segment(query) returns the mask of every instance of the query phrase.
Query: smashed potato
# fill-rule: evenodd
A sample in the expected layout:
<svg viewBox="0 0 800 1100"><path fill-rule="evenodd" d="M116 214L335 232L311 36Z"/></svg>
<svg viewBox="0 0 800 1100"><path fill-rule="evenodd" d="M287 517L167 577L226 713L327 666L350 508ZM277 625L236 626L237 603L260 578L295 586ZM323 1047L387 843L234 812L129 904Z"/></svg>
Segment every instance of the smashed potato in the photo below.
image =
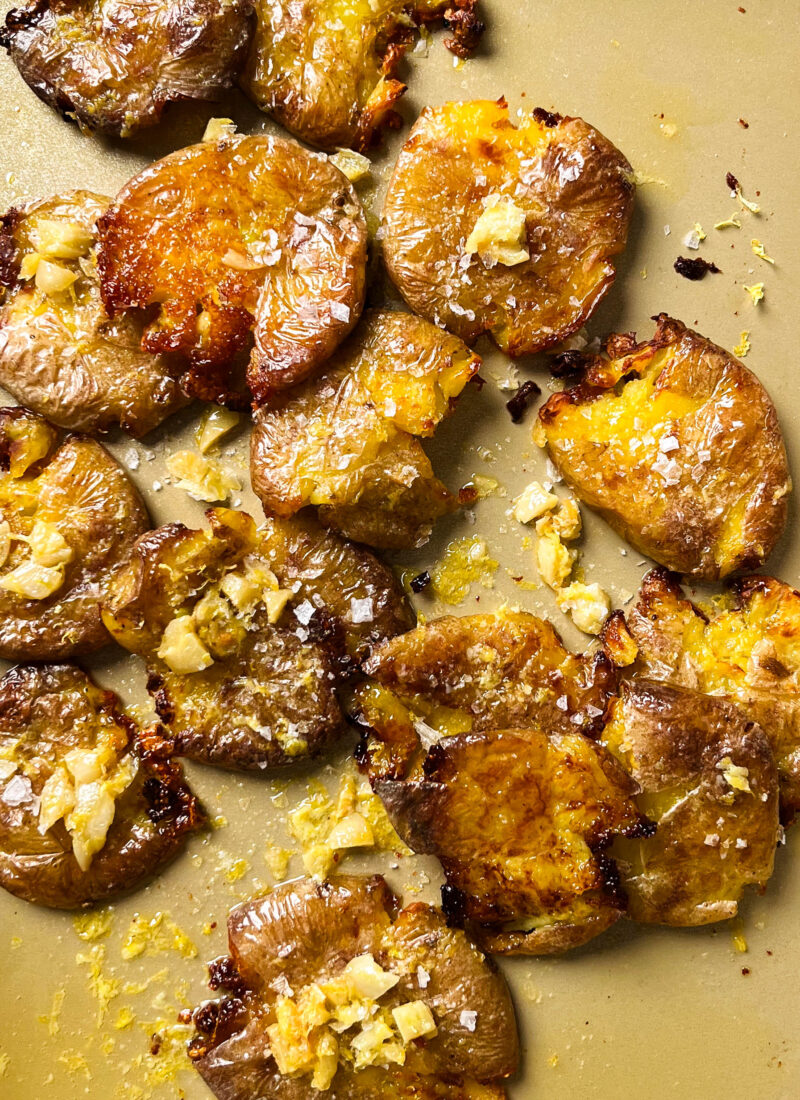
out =
<svg viewBox="0 0 800 1100"><path fill-rule="evenodd" d="M107 209L110 200L90 192L76 191L11 209L0 221L0 283L7 288L6 300L0 309L0 383L22 404L61 427L92 434L118 424L136 437L146 434L186 402L177 382L182 369L167 356L150 354L141 350L143 323L133 314L110 319L102 306L95 252L97 218ZM43 271L70 280L63 290L48 291Z"/></svg>
<svg viewBox="0 0 800 1100"><path fill-rule="evenodd" d="M384 549L421 546L429 538L435 518L456 508L456 500L436 477L417 437L432 435L438 422L450 412L459 393L481 365L459 339L408 313L376 312L367 314L358 330L313 380L257 411L251 445L251 472L254 489L268 514L291 515L307 505L316 505L321 521L353 538Z"/></svg>
<svg viewBox="0 0 800 1100"><path fill-rule="evenodd" d="M585 121L536 111L515 126L503 99L448 104L423 110L399 156L384 205L384 255L392 279L412 309L471 343L486 331L512 357L535 352L557 344L584 324L615 279L612 258L624 249L632 208L632 169L620 152Z"/></svg>
<svg viewBox="0 0 800 1100"><path fill-rule="evenodd" d="M645 575L637 602L624 619L619 615L609 621L603 636L604 648L613 661L638 675L730 699L749 719L764 728L778 765L782 815L789 821L800 807L800 592L770 577L749 577L733 583L727 601L702 610L685 597L676 579L659 568Z"/></svg>
<svg viewBox="0 0 800 1100"><path fill-rule="evenodd" d="M633 841L618 841L612 849L628 899L628 916L639 921L682 926L706 924L735 916L740 898L747 884L764 885L771 875L779 831L777 771L765 732L731 704L690 690L647 680L634 680L625 684L602 739L642 789L635 799L641 810L658 825L655 835Z"/></svg>
<svg viewBox="0 0 800 1100"><path fill-rule="evenodd" d="M134 4L119 0L31 0L27 7L9 11L0 38L25 81L40 98L85 129L126 137L142 127L157 124L166 105L174 100L213 100L232 84L252 32L247 0L228 0L218 5L205 0L147 0Z"/></svg>
<svg viewBox="0 0 800 1100"><path fill-rule="evenodd" d="M530 614L500 610L494 614L439 618L377 646L362 668L370 679L356 690L350 705L356 720L365 733L358 754L370 777L402 778L410 775L421 750L452 734L535 725L564 732L597 733L617 682L610 661L603 655L582 657L567 651L552 625Z"/></svg>
<svg viewBox="0 0 800 1100"><path fill-rule="evenodd" d="M411 781L379 780L373 784L398 832L414 851L435 854L441 862L448 884L443 890L445 909L451 919L466 921L481 945L495 953L549 954L575 947L599 934L623 914L625 896L619 892L614 865L603 853L613 836L638 837L652 831L632 799L636 786L606 750L578 732L545 731L536 725L518 729L500 729L445 737L430 749L423 766L423 778Z"/></svg>
<svg viewBox="0 0 800 1100"><path fill-rule="evenodd" d="M653 340L637 344L633 336L611 336L604 355L583 357L581 384L553 395L538 413L549 455L568 484L634 546L667 568L707 581L759 565L767 558L784 529L791 485L785 449L774 406L758 379L729 353L661 313Z"/></svg>
<svg viewBox="0 0 800 1100"><path fill-rule="evenodd" d="M177 854L189 833L202 823L202 813L158 732L143 734L119 710L115 693L99 689L80 668L65 664L13 667L0 682L0 885L22 899L55 908L75 908L127 891L148 879Z"/></svg>
<svg viewBox="0 0 800 1100"><path fill-rule="evenodd" d="M227 990L224 998L201 1005L192 1015L196 1033L188 1053L206 1083L220 1100L298 1100L320 1092L334 1100L407 1100L504 1100L503 1080L516 1071L518 1043L512 1003L503 978L459 929L449 928L440 910L418 902L402 909L382 877L338 876L323 884L307 879L281 886L270 894L235 907L228 919L230 957L211 964L211 988Z"/></svg>
<svg viewBox="0 0 800 1100"><path fill-rule="evenodd" d="M382 126L399 124L399 117L392 107L407 88L396 76L401 59L414 40L418 26L444 16L456 32L456 50L463 55L475 46L483 28L475 13L476 0L456 0L451 7L446 0L371 0L256 0L256 30L241 85L249 97L300 139L330 151L342 146L364 151L374 143Z"/></svg>
<svg viewBox="0 0 800 1100"><path fill-rule="evenodd" d="M377 585L387 581L387 572L364 551L352 551L333 536L275 522L260 532L248 514L220 508L209 510L210 531L194 530L171 523L137 540L129 566L115 577L103 606L103 620L118 643L146 659L156 707L175 742L177 752L207 763L238 769L262 769L291 763L325 751L343 732L344 722L336 695L337 683L352 670L352 656L370 639L403 627L408 611L396 585L387 585L388 595L378 596ZM333 575L341 566L343 581L335 592Z"/></svg>
<svg viewBox="0 0 800 1100"><path fill-rule="evenodd" d="M87 437L69 435L59 444L59 433L43 419L18 407L0 409L0 657L12 660L54 660L92 651L111 641L100 617L99 600L113 573L128 557L135 539L150 526L145 506L126 474L102 446Z"/></svg>
<svg viewBox="0 0 800 1100"><path fill-rule="evenodd" d="M308 152L294 142L266 136L227 136L177 151L150 166L126 184L107 213L98 222L100 246L98 257L103 301L112 317L131 309L158 306L158 315L144 330L143 348L153 353L178 352L190 361L182 383L186 393L220 404L243 402L235 382L237 354L246 352L255 338L246 377L258 403L312 374L354 326L363 306L367 232L362 208L349 182L324 156Z"/></svg>

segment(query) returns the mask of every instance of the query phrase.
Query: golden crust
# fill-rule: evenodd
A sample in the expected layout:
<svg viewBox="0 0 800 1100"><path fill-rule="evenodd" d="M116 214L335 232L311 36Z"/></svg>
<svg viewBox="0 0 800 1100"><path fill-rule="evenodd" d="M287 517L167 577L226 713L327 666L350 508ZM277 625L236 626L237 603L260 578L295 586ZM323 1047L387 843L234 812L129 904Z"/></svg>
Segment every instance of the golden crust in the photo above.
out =
<svg viewBox="0 0 800 1100"><path fill-rule="evenodd" d="M99 223L99 267L104 305L112 316L133 308L159 307L158 317L145 329L143 345L150 352L178 352L190 362L182 384L188 394L221 403L243 403L235 378L236 359L253 344L247 379L257 403L315 372L357 322L363 304L366 252L366 227L360 203L346 178L323 157L282 138L254 136L229 138L184 148L149 166L125 186Z"/></svg>
<svg viewBox="0 0 800 1100"><path fill-rule="evenodd" d="M223 5L206 0L148 0L133 5L120 0L33 0L26 7L8 12L0 38L26 82L40 98L86 129L122 136L158 122L166 105L174 100L213 100L231 85L249 40L251 24L247 0L227 0Z"/></svg>
<svg viewBox="0 0 800 1100"><path fill-rule="evenodd" d="M505 101L482 100L424 109L398 159L384 206L384 254L391 277L411 307L421 315L450 329L470 344L485 331L511 356L536 352L555 345L580 328L609 289L615 276L611 259L624 248L632 209L632 170L623 156L604 136L583 121L536 112L517 127L511 121ZM501 194L525 214L524 243L531 258L512 266L490 265L464 249L487 200Z"/></svg>
<svg viewBox="0 0 800 1100"><path fill-rule="evenodd" d="M625 337L612 337L605 356L584 359L582 383L552 396L539 413L550 456L569 485L633 545L669 569L708 581L760 565L767 558L785 527L791 485L785 449L774 406L760 382L737 359L682 324L661 313L653 340L638 344Z"/></svg>

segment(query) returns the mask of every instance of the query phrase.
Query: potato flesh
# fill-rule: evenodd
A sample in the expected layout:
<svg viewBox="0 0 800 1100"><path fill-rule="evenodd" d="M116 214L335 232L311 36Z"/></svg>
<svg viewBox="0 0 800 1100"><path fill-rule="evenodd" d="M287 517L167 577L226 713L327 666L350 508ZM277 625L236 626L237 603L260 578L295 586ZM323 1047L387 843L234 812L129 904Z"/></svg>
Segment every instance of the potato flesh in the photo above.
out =
<svg viewBox="0 0 800 1100"><path fill-rule="evenodd" d="M585 383L551 398L540 412L548 453L569 485L639 549L667 567L709 581L738 570L759 565L768 555L784 528L790 483L785 451L774 407L756 378L731 356L679 323L661 315L654 339L617 358L588 361Z"/></svg>
<svg viewBox="0 0 800 1100"><path fill-rule="evenodd" d="M1 38L24 79L38 96L87 129L126 137L141 127L157 123L165 106L172 100L216 98L231 82L249 38L250 26L247 5L240 0L214 5L204 0L150 0L134 6L121 0L52 0L9 13Z"/></svg>
<svg viewBox="0 0 800 1100"><path fill-rule="evenodd" d="M481 363L459 340L406 313L369 313L356 335L336 354L322 374L280 402L258 410L251 457L254 488L268 513L289 516L308 504L318 506L322 521L361 541L380 547L416 546L427 540L434 518L455 506L455 501L435 476L416 436L430 436Z"/></svg>
<svg viewBox="0 0 800 1100"><path fill-rule="evenodd" d="M477 101L426 108L415 125L398 159L384 208L384 251L390 275L410 306L423 316L446 327L471 344L482 332L489 332L503 350L514 356L538 351L558 343L581 326L610 287L615 273L610 259L624 248L632 206L631 169L626 160L604 137L580 119L564 119L551 126L528 115L515 128L504 101ZM525 240L531 259L513 266L487 266L479 256L466 253L465 244L489 201L510 200L526 215Z"/></svg>

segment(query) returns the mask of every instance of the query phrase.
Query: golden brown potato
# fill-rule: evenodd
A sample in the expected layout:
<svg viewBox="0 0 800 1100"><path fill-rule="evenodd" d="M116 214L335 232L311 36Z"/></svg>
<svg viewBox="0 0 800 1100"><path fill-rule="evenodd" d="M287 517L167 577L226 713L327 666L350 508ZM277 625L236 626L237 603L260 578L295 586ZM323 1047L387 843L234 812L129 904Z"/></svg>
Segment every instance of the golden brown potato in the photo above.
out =
<svg viewBox="0 0 800 1100"><path fill-rule="evenodd" d="M578 732L549 731L533 725L517 729L497 729L442 738L428 753L423 766L424 778L411 781L379 780L373 783L402 839L415 851L437 855L448 881L443 893L446 913L455 921L466 921L480 944L495 953L552 954L578 945L596 936L622 915L625 897L618 889L616 869L603 852L614 836L646 836L650 827L631 797L637 787L606 750Z"/></svg>
<svg viewBox="0 0 800 1100"><path fill-rule="evenodd" d="M307 759L326 750L345 730L336 694L337 685L352 669L352 656L374 637L381 638L406 624L408 611L395 581L365 550L353 550L332 536L306 526L275 522L259 532L248 514L220 508L209 510L210 531L192 531L180 524L167 524L137 541L129 566L115 578L103 607L103 619L118 643L146 659L157 709L175 742L177 752L211 764L240 769L264 769ZM332 591L339 567L342 571L338 592Z"/></svg>
<svg viewBox="0 0 800 1100"><path fill-rule="evenodd" d="M612 660L638 675L687 687L732 701L750 719L764 729L778 765L782 814L788 822L800 806L800 593L772 577L746 577L734 583L726 600L701 609L686 599L676 579L659 569L646 574L636 605L627 613L627 627L620 616L609 622L603 637L604 647Z"/></svg>
<svg viewBox="0 0 800 1100"><path fill-rule="evenodd" d="M144 504L126 474L102 446L87 437L71 435L59 443L59 433L43 419L18 407L0 409L0 650L0 657L12 660L52 660L93 651L111 640L100 618L99 600L114 571L128 559L134 540L151 526Z"/></svg>
<svg viewBox="0 0 800 1100"><path fill-rule="evenodd" d="M734 357L683 325L661 313L653 340L637 344L632 336L611 336L603 356L584 357L581 384L553 395L538 413L548 453L569 485L635 547L670 569L707 581L762 564L784 530L791 484L784 445L773 403L756 377Z"/></svg>
<svg viewBox="0 0 800 1100"><path fill-rule="evenodd" d="M227 921L231 956L211 965L211 988L228 990L224 999L199 1006L192 1017L197 1033L188 1050L194 1064L218 1100L302 1100L318 1092L335 1100L409 1100L501 1100L507 1095L501 1082L517 1069L518 1043L512 1003L503 978L460 930L449 928L440 910L417 902L402 910L382 877L340 876L322 883L307 879L281 886L270 894L235 907Z"/></svg>
<svg viewBox="0 0 800 1100"><path fill-rule="evenodd" d="M257 411L251 445L251 474L254 489L268 514L291 515L307 505L317 506L322 522L349 536L381 548L407 548L425 544L436 517L457 507L456 500L436 477L417 437L431 436L440 420L450 412L461 390L478 371L481 362L461 341L410 313L369 312L356 332L315 378Z"/></svg>
<svg viewBox="0 0 800 1100"><path fill-rule="evenodd" d="M399 117L391 108L407 88L396 77L401 58L414 41L418 25L444 17L455 31L456 41L448 45L463 57L474 48L483 28L474 11L477 0L413 0L412 4L399 0L255 0L256 28L241 85L248 96L300 139L328 150L343 146L365 151L373 144L383 125L399 125Z"/></svg>
<svg viewBox="0 0 800 1100"><path fill-rule="evenodd" d="M729 702L654 681L637 679L624 684L602 740L642 789L635 799L641 810L658 825L654 837L616 843L612 849L628 899L628 916L639 921L682 926L712 923L736 915L739 900L747 884L764 885L771 875L779 830L777 770L767 738L763 730Z"/></svg>
<svg viewBox="0 0 800 1100"><path fill-rule="evenodd" d="M158 305L158 315L145 330L143 348L153 353L177 352L188 358L189 368L182 382L186 393L219 403L242 401L232 382L236 356L254 343L247 378L257 402L304 379L320 366L358 320L363 303L366 253L366 229L362 208L349 182L323 155L310 153L292 141L264 136L233 136L181 149L145 169L122 189L108 212L99 221L99 266L103 299L108 314Z"/></svg>
<svg viewBox="0 0 800 1100"><path fill-rule="evenodd" d="M141 0L133 5L122 0L31 0L26 7L9 12L0 39L27 83L41 99L86 129L126 137L138 129L158 122L166 105L176 100L213 100L232 84L251 34L250 4L245 0L225 0L224 4L201 0Z"/></svg>
<svg viewBox="0 0 800 1100"><path fill-rule="evenodd" d="M148 879L179 852L188 834L202 823L203 816L177 765L170 760L168 746L155 730L143 735L119 710L115 693L99 689L80 668L64 664L14 667L0 681L0 885L24 900L55 908L74 908L127 891Z"/></svg>
<svg viewBox="0 0 800 1100"><path fill-rule="evenodd" d="M444 104L423 110L399 156L384 205L384 254L391 277L412 309L471 343L485 331L511 356L537 352L558 343L583 325L614 281L613 257L624 249L632 208L632 169L620 152L604 136L580 119L564 118L538 110L514 126L504 100Z"/></svg>
<svg viewBox="0 0 800 1100"><path fill-rule="evenodd" d="M377 646L362 668L370 679L356 690L350 705L355 719L365 732L358 756L371 777L403 778L410 775L422 747L427 748L441 738L452 734L535 725L551 731L599 733L608 703L617 686L612 664L604 655L580 656L567 652L552 625L528 613L501 610L493 614L439 618Z"/></svg>
<svg viewBox="0 0 800 1100"><path fill-rule="evenodd" d="M109 319L101 302L95 252L97 218L107 209L110 200L90 192L76 191L9 210L0 223L0 283L8 289L5 302L0 309L0 382L19 402L65 429L92 433L102 431L116 424L140 438L186 402L178 381L183 368L171 357L141 351L143 324L134 314Z"/></svg>

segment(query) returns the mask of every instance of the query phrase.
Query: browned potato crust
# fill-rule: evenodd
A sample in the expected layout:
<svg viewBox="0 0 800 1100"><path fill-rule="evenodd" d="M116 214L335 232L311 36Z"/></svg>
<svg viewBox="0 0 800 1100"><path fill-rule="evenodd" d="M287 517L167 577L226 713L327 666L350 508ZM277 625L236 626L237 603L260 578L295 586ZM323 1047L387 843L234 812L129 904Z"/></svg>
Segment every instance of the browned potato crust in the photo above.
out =
<svg viewBox="0 0 800 1100"><path fill-rule="evenodd" d="M448 927L440 910L418 903L399 911L399 903L381 877L340 876L322 884L307 879L281 886L265 897L241 904L231 912L228 924L231 958L211 965L212 988L226 987L230 992L223 1000L203 1005L193 1013L197 1036L189 1046L190 1057L218 1100L252 1100L267 1096L280 1100L301 1100L313 1094L308 1072L289 1077L280 1073L268 1046L266 1028L273 1024L287 989L295 1000L313 983L318 987L342 980L344 967L351 959L367 954L400 981L379 999L381 1012L409 1001L423 1000L432 1012L438 1033L405 1046L405 1065L368 1065L356 1071L350 1064L340 1064L325 1095L334 1100L375 1100L379 1097L424 1100L501 1100L507 1095L501 1081L516 1071L518 1044L512 1004L504 980L461 931ZM321 1041L322 1023L306 1033L312 1048ZM476 1012L474 1031L461 1018L463 1012ZM351 1027L338 1034L343 1047L355 1035Z"/></svg>
<svg viewBox="0 0 800 1100"><path fill-rule="evenodd" d="M614 281L613 257L624 249L632 208L632 171L626 159L604 136L580 119L564 118L536 110L516 127L509 117L507 103L482 100L425 108L399 156L384 205L384 253L390 275L411 307L423 316L452 330L469 344L486 331L512 357L539 351L561 342L585 322ZM492 265L465 247L489 199L510 200L523 221L519 238L507 243L523 245L530 258Z"/></svg>
<svg viewBox="0 0 800 1100"><path fill-rule="evenodd" d="M111 640L101 620L99 602L114 572L126 561L136 538L151 526L143 501L125 473L105 449L85 436L69 435L59 445L57 432L46 421L19 407L0 409L0 522L8 524L10 541L0 572L0 657L12 660L53 660L93 651ZM50 595L33 598L3 587L10 573L27 563L37 564L36 552L27 540L39 530L54 532L56 541L63 540L66 560L62 567L63 579Z"/></svg>
<svg viewBox="0 0 800 1100"><path fill-rule="evenodd" d="M800 593L772 577L746 577L734 583L726 602L702 610L685 597L676 579L662 570L653 570L645 576L637 603L627 615L627 627L619 618L606 628L603 644L611 659L640 675L729 699L751 720L764 729L778 765L782 815L788 822L800 807L800 687Z"/></svg>
<svg viewBox="0 0 800 1100"><path fill-rule="evenodd" d="M166 105L174 100L213 100L231 85L251 35L250 6L247 0L227 0L219 4L208 0L146 0L132 4L123 0L32 0L26 7L9 12L0 39L27 83L41 99L87 129L125 137L142 127L157 124Z"/></svg>
<svg viewBox="0 0 800 1100"><path fill-rule="evenodd" d="M248 382L257 402L304 379L316 370L354 326L363 305L367 232L361 205L347 180L324 156L308 152L294 142L262 135L209 141L177 151L145 169L122 189L111 208L99 221L99 267L104 305L112 316L133 308L159 307L156 319L145 329L143 347L150 352L179 352L190 361L182 386L191 395L221 403L242 401L231 380L236 357L255 341L248 369Z"/></svg>
<svg viewBox="0 0 800 1100"><path fill-rule="evenodd" d="M141 350L143 323L132 313L111 320L102 306L94 248L96 219L106 210L111 200L87 191L76 191L9 210L0 223L0 283L9 291L0 312L0 383L22 404L61 427L94 434L117 424L136 437L146 434L186 402L177 380L183 368L168 356L150 354ZM78 277L65 292L46 294L38 290L33 280L21 277L20 266L27 257L41 257ZM58 239L59 228L66 236Z"/></svg>
<svg viewBox="0 0 800 1100"><path fill-rule="evenodd" d="M416 26L438 19L446 12L459 40L457 52L464 56L475 46L483 28L475 14L476 0L456 0L451 8L446 0L344 0L256 0L256 28L241 85L248 96L296 136L329 151L342 146L364 151L374 143L383 125L396 126L401 121L392 106L407 89L396 77L401 58L414 41Z"/></svg>
<svg viewBox="0 0 800 1100"><path fill-rule="evenodd" d="M496 730L445 737L429 751L423 767L424 779L410 781L378 780L374 785L399 833L415 851L435 854L441 862L448 883L443 892L446 912L454 919L467 921L479 941L499 953L550 954L587 941L614 922L624 910L624 896L618 890L614 865L601 854L614 836L641 836L649 827L631 797L636 787L607 751L579 733L531 728Z"/></svg>
<svg viewBox="0 0 800 1100"><path fill-rule="evenodd" d="M777 769L764 731L730 703L654 681L634 680L625 684L602 739L642 789L636 800L641 810L658 825L654 837L616 843L613 850L628 899L628 915L635 920L683 926L705 924L735 916L744 887L753 883L762 887L771 876L779 829Z"/></svg>
<svg viewBox="0 0 800 1100"><path fill-rule="evenodd" d="M345 730L336 694L337 683L352 670L352 658L365 644L405 625L408 612L395 580L364 550L355 550L312 526L276 521L259 532L250 515L225 509L209 510L210 531L196 531L171 523L137 541L129 567L116 578L104 603L103 618L117 642L146 659L157 710L174 739L177 752L220 767L261 770L302 760L325 751ZM340 568L339 591L332 591L334 573ZM253 589L244 600L239 594L244 583ZM175 622L179 624L177 643L172 642Z"/></svg>
<svg viewBox="0 0 800 1100"><path fill-rule="evenodd" d="M165 743L157 734L143 735L119 712L115 693L99 689L82 670L70 665L16 666L0 680L0 757L6 766L0 784L0 885L20 898L53 908L76 908L132 889L152 876L179 852L188 834L202 824L202 814L177 765L170 760ZM74 853L72 839L62 818L43 832L40 826L39 803L46 781L62 766L68 753L90 751L111 742L122 763L137 762L133 779L115 801L113 819L103 844L83 871Z"/></svg>
<svg viewBox="0 0 800 1100"><path fill-rule="evenodd" d="M251 445L251 472L253 487L268 513L288 516L309 505L317 506L321 521L348 536L380 548L409 548L426 543L436 518L458 506L456 500L436 477L417 436L431 436L440 420L451 411L461 390L479 369L481 361L459 340L410 313L370 311L357 330L317 377L258 410Z"/></svg>
<svg viewBox="0 0 800 1100"><path fill-rule="evenodd" d="M616 689L616 679L610 661L602 655L581 657L566 650L552 625L528 613L500 611L494 614L439 618L378 646L363 667L370 680L358 689L351 705L357 720L366 733L359 754L371 777L407 777L420 751L420 730L427 745L443 734L510 728L534 724L548 730L599 732L609 699Z"/></svg>
<svg viewBox="0 0 800 1100"><path fill-rule="evenodd" d="M604 355L584 358L581 384L553 395L538 413L549 454L568 484L634 546L670 569L707 581L762 564L784 530L791 484L785 449L774 406L760 382L740 361L680 323L661 313L653 340L637 344L632 336L611 336Z"/></svg>

